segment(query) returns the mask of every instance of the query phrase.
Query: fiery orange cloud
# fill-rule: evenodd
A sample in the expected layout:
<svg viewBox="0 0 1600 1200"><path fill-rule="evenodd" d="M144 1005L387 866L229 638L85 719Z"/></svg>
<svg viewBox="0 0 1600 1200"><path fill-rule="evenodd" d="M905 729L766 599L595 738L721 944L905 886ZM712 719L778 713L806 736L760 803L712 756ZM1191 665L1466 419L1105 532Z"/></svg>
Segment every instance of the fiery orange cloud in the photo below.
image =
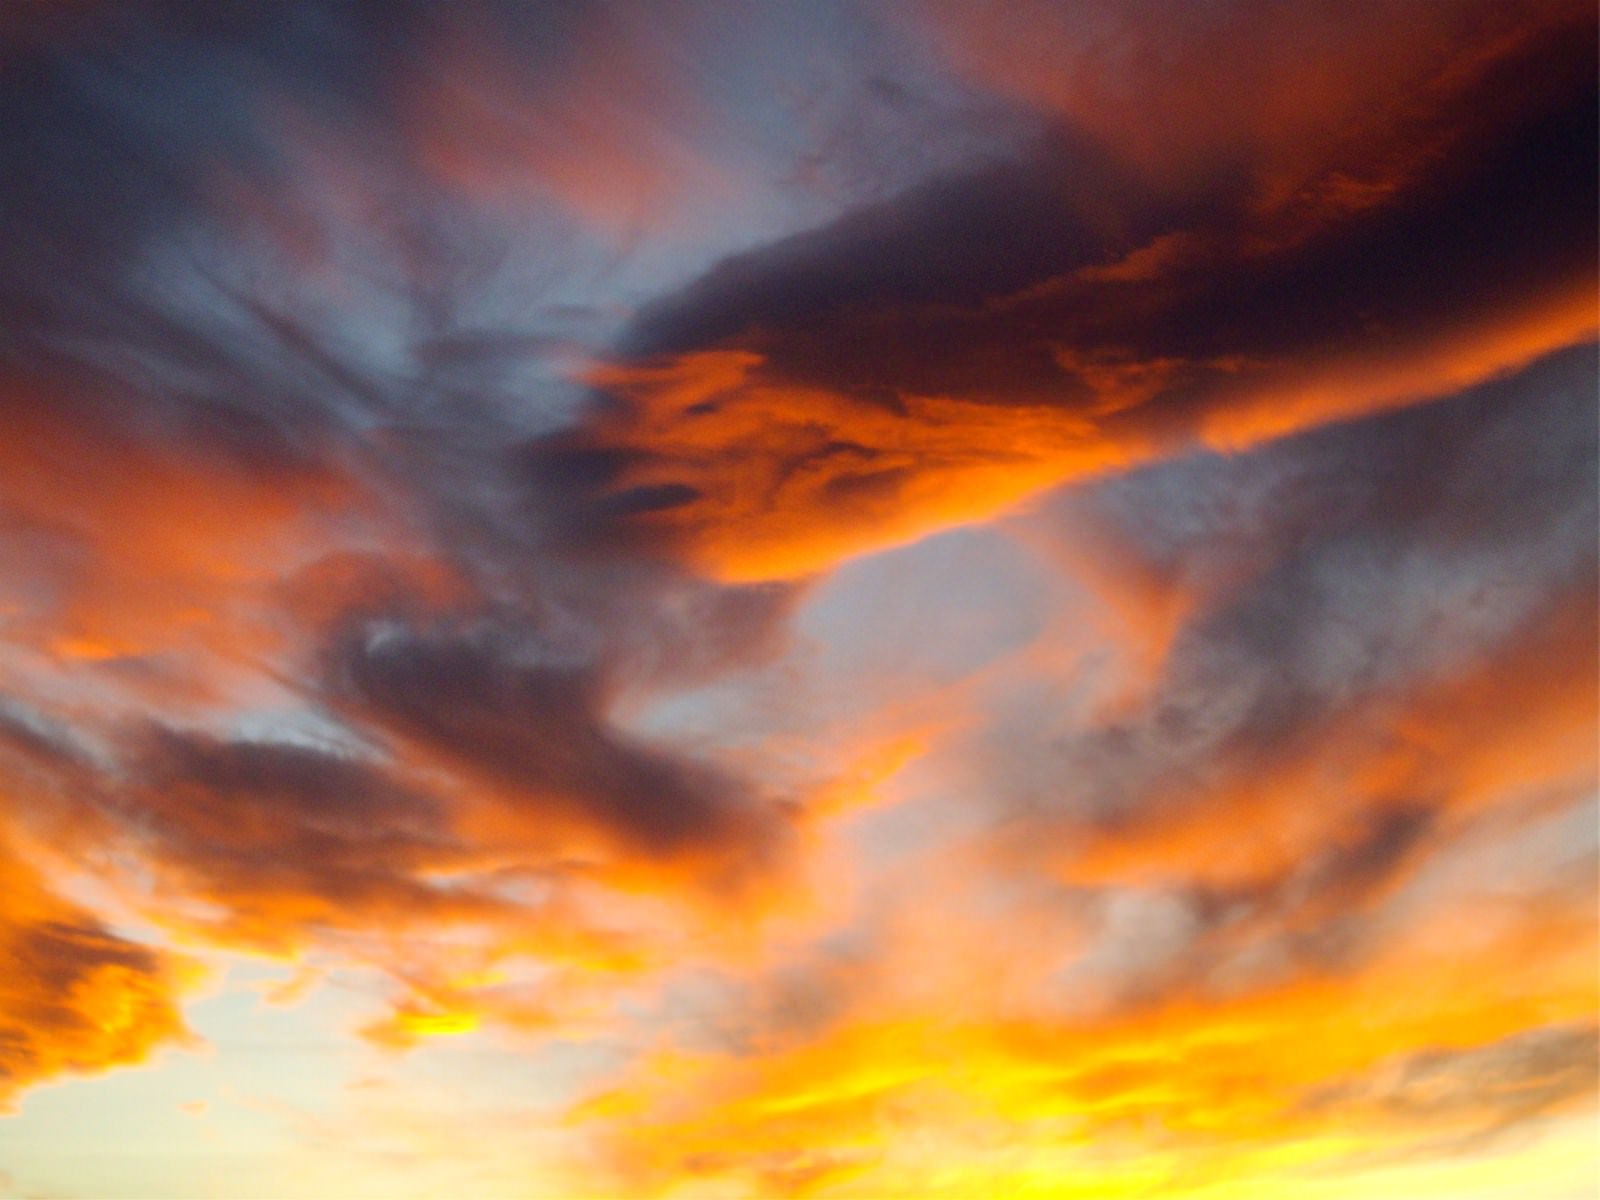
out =
<svg viewBox="0 0 1600 1200"><path fill-rule="evenodd" d="M1600 330L1600 310L1591 281L1584 281L1538 298L1520 310L1510 308L1494 315L1478 318L1428 344L1405 348L1398 353L1343 354L1327 362L1292 368L1287 379L1273 380L1242 389L1235 403L1221 408L1202 421L1202 443L1221 449L1236 450L1325 423L1358 417L1463 391L1489 380L1504 377L1552 352L1592 341Z"/></svg>
<svg viewBox="0 0 1600 1200"><path fill-rule="evenodd" d="M866 407L837 394L765 384L757 377L758 359L744 351L697 354L662 368L602 369L594 382L629 397L631 412L614 422L602 419L584 435L596 445L642 456L616 479L619 506L639 505L627 517L641 532L679 544L699 567L730 584L794 578L820 572L844 559L909 542L943 528L986 521L1049 488L1123 469L1179 447L1157 429L1117 433L1090 417L1047 404L1002 406L950 397L905 397L898 410ZM1236 401L1207 419L1204 442L1234 450L1328 422L1425 400L1507 374L1554 350L1580 344L1600 329L1592 289L1584 286L1516 326L1469 331L1390 364L1367 360L1325 369L1274 371L1279 381L1249 385L1240 378ZM1112 412L1126 406L1120 379L1107 385L1098 402Z"/></svg>
<svg viewBox="0 0 1600 1200"><path fill-rule="evenodd" d="M1398 1062L1422 1039L1433 1039L1439 1060L1490 1061L1502 1042L1513 1057L1530 1010L1502 999L1466 1006L1453 1029L1365 1020L1361 1035L1350 1037L1347 1013L1371 1012L1381 990L1338 988L1266 997L1257 1005L1188 1010L1129 1026L1080 1032L1037 1026L965 1025L936 1017L860 1024L784 1056L744 1062L666 1059L641 1064L641 1080L572 1114L585 1123L609 1124L628 1194L675 1194L673 1183L694 1190L751 1187L772 1195L958 1195L978 1183L1008 1192L1045 1182L1089 1197L1154 1186L1182 1196L1219 1177L1286 1186L1297 1158L1327 1171L1354 1154L1401 1154L1410 1139L1472 1132L1501 1118L1491 1094L1461 1099L1458 1107L1418 1108L1400 1125L1379 1092L1365 1113L1358 1083L1347 1101L1315 1089L1327 1080L1406 1068ZM1572 1022L1542 1114L1580 1106L1593 1080L1567 1064L1583 1053L1592 992L1535 1009L1540 1017ZM1532 1073L1510 1087L1538 1087L1544 1079Z"/></svg>
<svg viewBox="0 0 1600 1200"><path fill-rule="evenodd" d="M1600 326L1585 176L1571 170L1534 213L1500 212L1509 177L1546 161L1571 165L1586 143L1593 68L1569 49L1576 30L1556 22L1466 52L1446 33L1455 55L1419 95L1407 91L1405 71L1379 89L1418 111L1386 133L1398 176L1360 203L1244 209L1188 229L1155 222L1147 233L1099 231L1094 212L1132 187L1083 150L1041 150L1041 166L934 188L726 262L636 317L628 357L587 374L600 398L587 423L535 445L530 473L568 487L573 530L635 546L664 544L719 580L745 582L806 576L848 558L958 524L983 521L1050 487L1201 446L1237 449L1320 425L1434 399L1519 370L1547 354L1592 340ZM926 264L966 222L994 221L993 209L1028 202L1036 241L1001 226L988 292ZM1519 261L1515 274L1491 283L1485 257ZM1074 260L1061 250L1027 253L1046 239L1081 245ZM1330 158L1315 167L1323 184L1348 177ZM1414 272L1404 289L1386 289L1393 270ZM1161 205L1134 187L1133 210Z"/></svg>
<svg viewBox="0 0 1600 1200"><path fill-rule="evenodd" d="M142 1062L161 1047L191 1040L177 1003L185 972L180 961L168 953L118 937L86 911L52 893L10 847L0 850L0 1009L0 1106L10 1110L18 1094L35 1083L69 1074L96 1072Z"/></svg>
<svg viewBox="0 0 1600 1200"><path fill-rule="evenodd" d="M1094 439L1090 423L1042 404L1030 410L999 409L957 398L910 398L906 414L871 410L830 392L765 385L756 375L759 359L746 352L707 352L658 369L613 368L597 372L595 383L629 396L637 414L612 433L604 423L590 433L602 446L649 447L647 459L617 482L645 498L659 488L678 502L636 517L646 529L687 538L695 562L728 583L783 579L816 572L852 554L909 541L937 528L991 517L1025 497L1073 475L1127 465L1135 455Z"/></svg>

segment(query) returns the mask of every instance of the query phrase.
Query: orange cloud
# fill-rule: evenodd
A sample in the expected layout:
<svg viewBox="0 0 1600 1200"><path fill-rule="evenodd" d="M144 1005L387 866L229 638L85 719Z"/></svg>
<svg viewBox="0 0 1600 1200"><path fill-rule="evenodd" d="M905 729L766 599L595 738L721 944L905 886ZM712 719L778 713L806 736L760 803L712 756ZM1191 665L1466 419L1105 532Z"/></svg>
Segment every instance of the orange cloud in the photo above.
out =
<svg viewBox="0 0 1600 1200"><path fill-rule="evenodd" d="M1126 466L1135 456L1097 440L1089 422L1049 406L1004 409L958 398L911 397L903 413L863 406L833 392L765 384L758 376L759 358L746 352L712 351L657 368L610 368L596 372L595 383L629 396L633 411L614 424L602 421L581 436L640 454L640 461L621 472L616 503L647 536L684 540L695 563L728 583L790 578L820 571L855 553L908 541L941 527L986 519L1067 476Z"/></svg>
<svg viewBox="0 0 1600 1200"><path fill-rule="evenodd" d="M68 666L196 651L238 670L283 647L284 637L268 617L282 574L298 566L324 533L324 522L360 509L355 487L330 472L306 468L265 474L118 431L72 405L31 396L19 401L0 460L0 509L19 544L14 551L28 563L32 589L15 612L11 633ZM204 691L217 680L195 676L188 683Z"/></svg>
<svg viewBox="0 0 1600 1200"><path fill-rule="evenodd" d="M1458 393L1597 336L1591 174L1593 63L1571 51L1573 30L1535 24L1491 53L1445 39L1453 54L1383 152L1405 170L1363 202L1280 211L1231 200L1220 212L1180 218L1096 151L1046 140L1029 160L934 184L725 262L638 313L616 361L588 373L600 400L580 427L535 443L528 466L543 501L566 510L571 535L678 554L718 579L743 582L797 577L952 525L985 520L1048 488L1202 446L1237 449L1321 425ZM1120 227L1096 214L1108 206L1130 214ZM1545 178L1537 199L1511 179ZM1346 179L1345 168L1319 164L1327 180Z"/></svg>
<svg viewBox="0 0 1600 1200"><path fill-rule="evenodd" d="M19 1092L35 1083L68 1074L89 1073L142 1062L162 1047L191 1040L176 1003L185 970L174 957L115 935L85 910L51 893L10 848L0 849L0 1005L0 1106L11 1108Z"/></svg>
<svg viewBox="0 0 1600 1200"><path fill-rule="evenodd" d="M617 474L603 506L626 522L640 543L659 537L717 579L734 584L796 578L824 571L844 559L907 543L943 528L986 521L1053 487L1122 470L1179 447L1158 428L1123 433L1053 404L1003 406L948 397L906 396L897 410L865 406L834 393L762 383L756 358L742 352L705 352L661 368L613 368L597 373L595 382L628 396L633 410L618 420L598 419L582 438L635 457ZM1234 450L1337 420L1438 397L1515 371L1551 351L1582 343L1600 330L1590 289L1582 288L1520 324L1459 334L1458 347L1430 347L1398 361L1272 371L1278 381L1241 386L1204 424L1203 443Z"/></svg>
<svg viewBox="0 0 1600 1200"><path fill-rule="evenodd" d="M1251 458L1168 465L1110 484L1079 507L1109 516L1078 544L1050 543L1051 511L1031 521L1033 539L1072 577L1084 552L1100 597L1151 643L1136 688L1113 705L1041 713L1042 736L1008 722L991 757L1038 771L984 834L939 842L934 811L902 798L901 845L875 827L858 861L833 860L859 909L806 957L748 967L720 1025L740 1032L711 1051L680 1038L642 1039L641 1058L568 1116L576 1139L593 1139L613 1171L588 1190L614 1194L1253 1196L1361 1190L1367 1177L1405 1177L1445 1195L1474 1177L1464 1154L1503 1189L1502 1162L1515 1158L1540 1182L1569 1168L1512 1150L1593 1111L1596 984L1592 802L1597 756L1593 557L1592 354L1584 351L1472 396L1263 449ZM963 772L978 717L969 712L929 739L884 746L886 779L912 754L971 810L1000 790L1004 775ZM1018 654L1010 671L1085 670L1048 643ZM1103 757L1069 752L1100 721Z"/></svg>
<svg viewBox="0 0 1600 1200"><path fill-rule="evenodd" d="M975 1186L1019 1194L1139 1195L1153 1186L1174 1197L1198 1194L1221 1179L1289 1189L1301 1168L1339 1175L1370 1161L1434 1154L1431 1146L1583 1109L1594 1088L1594 919L1578 898L1550 893L1553 909L1498 913L1490 892L1459 894L1435 916L1403 927L1357 971L1302 970L1268 985L1233 991L1177 992L1077 1014L1049 986L1053 943L1038 941L1032 963L1019 954L1022 942L999 938L948 891L909 903L901 918L911 924L879 945L875 988L855 995L843 1015L807 1037L712 1054L667 1047L645 1055L614 1083L568 1113L573 1130L599 1140L615 1174L593 1193L650 1196L753 1189L771 1195L958 1195Z"/></svg>

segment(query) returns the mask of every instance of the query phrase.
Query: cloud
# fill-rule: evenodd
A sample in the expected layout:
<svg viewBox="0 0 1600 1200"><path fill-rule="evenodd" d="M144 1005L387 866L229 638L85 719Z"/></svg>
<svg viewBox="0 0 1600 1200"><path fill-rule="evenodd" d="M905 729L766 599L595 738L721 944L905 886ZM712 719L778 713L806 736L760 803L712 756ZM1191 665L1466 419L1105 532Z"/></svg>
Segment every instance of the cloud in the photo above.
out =
<svg viewBox="0 0 1600 1200"><path fill-rule="evenodd" d="M119 937L84 909L51 893L9 846L0 851L0 892L4 899L4 918L0 922L0 973L6 982L0 989L0 1106L11 1107L20 1092L38 1082L73 1073L95 1072L142 1062L161 1047L191 1040L178 1008L178 992L184 972L178 960L166 952Z"/></svg>
<svg viewBox="0 0 1600 1200"><path fill-rule="evenodd" d="M865 900L805 957L740 972L684 1027L675 1007L672 1044L631 1064L572 1119L598 1140L623 1192L660 1186L918 1195L945 1185L1098 1195L1119 1187L1199 1194L1224 1180L1282 1187L1288 1155L1333 1181L1369 1162L1350 1147L1422 1161L1492 1147L1496 1120L1517 1121L1515 1067L1501 1087L1441 1070L1439 1107L1400 1123L1377 1101L1311 1109L1301 1099L1330 1079L1377 1077L1424 1045L1495 1071L1502 1040L1556 1041L1592 1007L1592 782L1595 772L1593 347L1578 348L1444 401L1313 431L1236 454L1193 454L1061 493L1004 526L1067 575L1093 569L1100 603L1168 598L1171 631L1131 686L1098 691L1094 675L1118 648L1076 658L1057 643L1080 609L988 664L982 687L918 674L914 650L887 641L873 681L928 710L963 717L916 752L921 785L963 813L953 841L935 833L945 811L911 785L895 788L899 841L857 814ZM882 589L858 624L893 618L910 563L945 563L929 543L847 568ZM800 693L816 654L796 647L771 686ZM950 586L975 559L951 556L956 567L910 591ZM813 1182L784 1168L810 1163L839 1169ZM1541 845L1577 839L1563 867ZM1551 1087L1575 1098L1576 1067ZM1068 670L1052 693L1034 675ZM836 949L855 940L860 966Z"/></svg>
<svg viewBox="0 0 1600 1200"><path fill-rule="evenodd" d="M40 765L39 795L19 793L18 827L95 867L97 897L188 944L320 964L308 979L321 982L334 971L363 970L379 981L385 1014L367 1023L374 1043L403 1050L428 1037L477 1029L578 1032L628 979L661 969L664 934L614 902L629 890L649 890L674 931L685 932L709 921L690 904L696 887L716 889L717 871L702 879L630 878L634 863L666 853L625 840L600 862L575 859L583 840L553 836L547 819L532 820L533 834L483 816L482 786L460 788L447 772L415 760L382 758L349 738L233 736L147 723L119 730L92 757L54 754Z"/></svg>
<svg viewBox="0 0 1600 1200"><path fill-rule="evenodd" d="M1484 753L1484 735L1549 737L1549 772L1578 771L1593 757L1578 734L1588 710L1585 608L1593 597L1594 435L1588 411L1595 367L1592 348L1556 357L1512 379L1442 404L1290 439L1237 458L1202 456L1142 471L1060 499L1019 525L1036 537L1090 527L1094 577L1122 576L1167 590L1183 616L1163 645L1161 666L1108 708L1009 721L976 760L995 766L989 785L1031 812L1070 814L1086 864L1104 847L1107 871L1124 872L1169 835L1167 866L1184 872L1188 861L1220 873L1267 869L1266 859L1305 857L1344 815L1393 803L1399 812L1452 804ZM1232 837L1216 813L1284 817L1277 845ZM1278 796L1328 794L1325 817L1293 811ZM1494 687L1524 689L1526 710L1508 713Z"/></svg>
<svg viewBox="0 0 1600 1200"><path fill-rule="evenodd" d="M1202 1195L1224 1181L1272 1190L1313 1170L1335 1193L1377 1162L1443 1163L1455 1154L1492 1155L1503 1131L1535 1132L1592 1093L1595 504L1592 346L1450 400L1299 435L1240 455L1196 454L1065 493L1011 523L1071 574L1075 535L1115 553L1092 564L1115 597L1119 571L1176 594L1174 630L1151 671L1099 709L1088 659L1072 660L1057 703L1014 703L988 728L982 690L961 693L969 724L919 750L925 778L960 796L963 812L996 803L998 822L939 841L935 800L897 788L904 845L865 832L853 846L872 862L862 904L804 957L770 962L718 991L698 1024L623 1069L572 1118L596 1138L622 1192L663 1186L916 1195L944 1186L1097 1195L1119 1188ZM1030 672L1062 667L1044 644L996 666L995 692L1032 697ZM785 1167L837 1167L814 1183Z"/></svg>
<svg viewBox="0 0 1600 1200"><path fill-rule="evenodd" d="M30 569L6 588L12 640L92 671L96 664L155 663L186 652L205 651L224 661L268 654L282 646L282 633L265 620L267 602L283 565L295 563L325 532L324 521L360 508L350 480L330 471L304 468L258 472L209 457L203 446L171 445L114 428L69 401L53 412L47 402L60 393L52 388L12 418L13 435L0 455L6 474L0 486L0 536ZM197 692L216 682L191 676L184 682Z"/></svg>
<svg viewBox="0 0 1600 1200"><path fill-rule="evenodd" d="M1451 1152L1480 1152L1486 1143L1589 1102L1597 1086L1597 1034L1592 1024L1559 1024L1523 1031L1485 1045L1459 1049L1432 1049L1398 1056L1360 1077L1335 1082L1316 1088L1302 1101L1309 1112L1324 1114L1358 1107L1372 1118L1427 1132L1429 1140L1409 1151L1410 1157L1434 1156Z"/></svg>
<svg viewBox="0 0 1600 1200"><path fill-rule="evenodd" d="M644 852L667 854L697 846L756 845L764 814L739 782L715 767L651 747L612 728L606 718L603 679L561 649L495 625L433 631L370 625L347 630L332 653L330 672L334 694L408 741L502 790L521 811L555 820L577 818Z"/></svg>
<svg viewBox="0 0 1600 1200"><path fill-rule="evenodd" d="M600 398L586 424L547 443L549 470L581 460L605 467L588 478L562 477L590 525L673 545L711 574L743 580L793 576L954 523L984 519L1051 485L1199 444L1237 447L1310 426L1450 393L1594 336L1594 73L1576 26L1560 24L1462 56L1395 125L1386 156L1404 176L1354 211L1261 206L1235 195L1182 208L1134 180L1112 154L1069 131L1042 137L1026 158L926 184L822 227L728 259L688 286L645 307L619 342L617 361L591 375Z"/></svg>
<svg viewBox="0 0 1600 1200"><path fill-rule="evenodd" d="M832 223L722 261L680 291L647 304L632 321L621 348L641 359L705 349L753 332L802 334L834 314L869 317L935 305L966 308L1094 263L1102 243L1116 236L1136 244L1160 231L1165 213L1111 215L1142 198L1110 157L1062 130L1040 138L1025 158L931 180L883 202L846 214ZM840 365L894 348L870 345L838 348Z"/></svg>
<svg viewBox="0 0 1600 1200"><path fill-rule="evenodd" d="M608 889L694 893L766 865L783 819L735 773L624 731L626 705L769 652L793 597L789 588L722 588L591 544L506 487L517 441L560 422L573 389L556 368L619 302L592 294L598 243L634 224L632 209L663 175L631 159L671 122L621 96L600 121L617 136L599 148L558 129L589 100L527 135L527 173L515 180L492 114L524 81L444 70L536 44L590 80L594 55L615 54L623 76L646 59L662 88L692 106L696 81L656 55L645 30L602 13L433 15L411 8L384 19L316 4L280 19L151 11L18 34L5 45L9 81L0 105L26 133L7 210L29 233L0 248L0 404L11 424L0 491L0 550L25 565L0 584L0 681L41 705L0 711L8 779L33 833L46 828L106 870L105 887L173 934L221 946L376 965L394 987L396 1013L431 1013L440 997L517 1028L593 1003L572 981L510 990L461 981L459 962L409 963L392 938L438 934L466 946L477 972L533 956L552 974L613 980L648 961ZM446 170L425 143L461 102L485 119L450 136L461 172ZM508 189L490 197L465 177L483 150ZM513 647L547 649L567 667L498 659ZM656 165L673 176L701 150L685 143ZM384 624L404 635L380 645L364 635ZM459 704L442 712L428 697L437 684ZM494 606L513 615L498 626L475 618ZM455 57L418 59L448 42Z"/></svg>
<svg viewBox="0 0 1600 1200"><path fill-rule="evenodd" d="M502 905L470 889L430 883L428 874L462 865L466 857L438 800L393 779L376 764L340 752L292 742L230 739L157 727L144 736L132 762L130 784L116 792L115 810L133 840L171 875L170 912L198 903L201 916L194 924L226 939L276 950L289 948L323 932L483 920L501 914Z"/></svg>
<svg viewBox="0 0 1600 1200"><path fill-rule="evenodd" d="M1021 4L1008 10L929 4L770 9L465 6L79 9L0 21L3 208L16 232L0 253L0 633L0 838L0 1103L45 1079L137 1061L183 1038L178 955L133 941L124 917L189 947L297 962L294 1018L317 1021L340 992L395 1085L349 1161L452 1171L436 1068L573 1053L611 1076L583 1103L535 1072L506 1089L463 1067L471 1121L510 1131L477 1165L548 1152L553 1193L1167 1195L1333 1181L1363 1155L1443 1156L1578 1108L1592 1051L1596 324L1594 15L1574 4L1324 7Z"/></svg>
<svg viewBox="0 0 1600 1200"><path fill-rule="evenodd" d="M823 1022L792 1026L787 1039L759 1043L759 1051L700 1043L661 1048L628 1065L570 1115L597 1138L616 1190L639 1192L686 1181L703 1190L759 1185L778 1194L808 1194L801 1179L785 1192L777 1169L805 1158L853 1169L838 1186L904 1196L986 1180L1015 1188L1088 1196L1138 1186L1186 1196L1222 1179L1268 1189L1284 1184L1285 1153L1333 1181L1371 1164L1362 1152L1431 1159L1442 1141L1481 1153L1492 1130L1581 1103L1592 982L1581 954L1541 961L1542 918L1494 922L1487 894L1456 896L1451 921L1485 929L1469 948L1429 923L1402 929L1358 969L1333 973L1304 962L1264 986L1205 994L1167 985L1091 1009L1016 990L1028 967L1068 944L1003 936L947 889L906 902L893 935L873 946L871 979ZM1103 959L1085 972L1085 982L1156 965L1164 953L1184 950L1208 919L1185 905L1126 905L1119 931L1142 961ZM1195 956L1215 961L1231 950L1226 936ZM1425 1016L1409 999L1420 988L1434 998Z"/></svg>
<svg viewBox="0 0 1600 1200"><path fill-rule="evenodd" d="M0 745L48 768L75 764L83 759L83 750L76 742L70 729L47 715L9 697L0 696Z"/></svg>
<svg viewBox="0 0 1600 1200"><path fill-rule="evenodd" d="M434 16L422 38L430 68L408 75L401 84L401 126L421 167L467 193L513 206L530 198L548 197L585 223L624 237L659 217L664 208L686 213L691 196L735 204L744 181L717 160L714 147L727 141L720 114L703 106L692 81L665 47L693 53L693 10L656 13L648 23L624 11L582 5L572 9L464 10Z"/></svg>
<svg viewBox="0 0 1600 1200"><path fill-rule="evenodd" d="M1334 15L1317 5L1290 0L1266 10L1230 1L1174 14L1151 2L1069 5L1027 0L994 14L939 0L897 14L931 41L955 71L1003 95L1058 115L1116 152L1161 189L1191 196L1247 173L1267 197L1289 193L1331 155L1353 147L1367 151L1415 100L1414 86L1435 87L1472 56L1495 53L1527 31L1587 16L1584 6L1563 0L1526 6L1513 13L1490 1L1420 9L1367 5ZM1226 75L1215 68L1224 58L1236 68Z"/></svg>

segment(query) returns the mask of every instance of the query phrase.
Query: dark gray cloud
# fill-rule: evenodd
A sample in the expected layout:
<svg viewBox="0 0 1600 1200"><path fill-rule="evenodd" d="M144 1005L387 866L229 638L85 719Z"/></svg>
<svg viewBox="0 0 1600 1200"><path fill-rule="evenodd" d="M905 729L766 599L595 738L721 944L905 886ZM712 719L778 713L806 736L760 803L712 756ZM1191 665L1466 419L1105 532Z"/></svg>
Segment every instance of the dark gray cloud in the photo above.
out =
<svg viewBox="0 0 1600 1200"><path fill-rule="evenodd" d="M149 733L141 760L144 781L166 794L191 787L236 800L242 811L257 807L283 818L286 827L309 828L343 836L372 832L441 835L444 817L437 802L387 777L374 763L300 742L227 740L196 733L159 728Z"/></svg>
<svg viewBox="0 0 1600 1200"><path fill-rule="evenodd" d="M1183 418L1186 409L1222 403L1244 363L1266 364L1335 348L1392 346L1560 285L1592 279L1596 245L1596 81L1584 29L1561 28L1543 35L1475 80L1409 132L1424 163L1410 163L1393 202L1293 237L1260 225L1245 165L1178 206L1136 183L1109 153L1066 131L1040 141L1030 158L935 182L825 227L725 261L682 291L643 309L621 348L643 356L730 344L750 346L766 356L765 378L829 387L874 402L909 393L1073 400L1075 382L1055 351L1111 352L1140 362L1173 357L1189 366L1152 410L1118 418L1143 424ZM1068 278L1074 267L1108 266L1163 234L1186 238L1189 261L1167 264L1148 278Z"/></svg>
<svg viewBox="0 0 1600 1200"><path fill-rule="evenodd" d="M625 335L622 350L642 357L701 349L753 333L783 362L785 338L835 319L852 321L935 305L962 309L1131 250L1178 222L1178 212L1148 211L1152 201L1108 154L1063 129L1038 138L1029 156L931 180L885 202L847 214L831 224L722 261L681 291L644 306ZM855 352L893 351L866 338L857 350L840 346L840 364Z"/></svg>
<svg viewBox="0 0 1600 1200"><path fill-rule="evenodd" d="M427 6L299 3L274 8L230 2L213 5L141 4L31 5L37 21L15 20L0 35L7 70L0 91L0 123L13 132L0 152L0 212L12 233L0 250L0 405L7 411L41 406L88 437L155 445L281 480L332 459L385 474L368 440L376 427L439 431L445 409L460 433L473 426L481 440L507 407L517 406L523 431L556 421L565 403L548 362L568 344L562 321L539 317L535 301L563 272L560 236L542 237L540 255L515 250L545 218L535 214L520 226L484 212L419 166L404 127L406 90L421 70L423 50L447 19ZM542 7L498 6L483 10L533 46L569 42L581 13L559 22Z"/></svg>
<svg viewBox="0 0 1600 1200"><path fill-rule="evenodd" d="M0 745L18 752L38 764L51 768L73 766L83 761L84 751L71 729L45 713L11 698L0 696Z"/></svg>
<svg viewBox="0 0 1600 1200"><path fill-rule="evenodd" d="M560 521L555 505L527 506L508 446L561 420L574 390L549 365L573 347L568 334L592 319L554 294L573 260L570 225L540 209L511 219L422 168L416 158L414 92L441 65L428 57L454 18L422 5L298 4L270 13L253 4L90 6L95 18L0 29L0 120L17 133L0 151L0 209L14 233L0 248L0 411L29 418L26 447L47 486L17 498L0 483L0 515L34 565L58 541L61 582L38 607L64 605L96 568L97 536L116 514L75 505L86 463L136 468L146 459L244 477L315 510L329 483L406 529L398 539L355 534L360 548L314 560L272 590L269 619L286 638L283 682L319 713L327 700L320 668L334 658L335 700L352 745L394 734L529 805L600 826L636 851L753 844L757 819L738 780L623 737L604 720L601 676L639 687L703 675L765 650L792 600L775 589L720 589L649 564L633 564ZM450 798L401 781L399 768L340 749L159 727L105 739L122 751L118 768L71 758L71 733L0 708L0 741L49 776L54 816L89 817L101 839L135 843L155 867L163 894L205 902L189 914L241 941L278 946L314 933L515 916L488 881L439 883L436 871L470 872L482 848L462 844L449 817ZM443 606L475 612L492 602L565 660L594 663L564 674L499 661L500 642L417 633L406 645L369 646L349 631L376 621L430 622ZM488 5L466 14L463 26L559 59L605 10Z"/></svg>
<svg viewBox="0 0 1600 1200"><path fill-rule="evenodd" d="M745 840L759 830L763 816L742 784L717 768L641 743L611 726L604 715L607 699L603 681L590 664L573 658L571 652L510 628L490 624L423 631L380 621L347 629L333 650L328 670L333 695L356 714L493 783L531 811L588 821L635 847L658 853Z"/></svg>
<svg viewBox="0 0 1600 1200"><path fill-rule="evenodd" d="M407 542L335 555L304 568L277 594L292 641L314 640L338 623L438 608L417 596L415 561L439 560L453 573L453 604L505 604L542 638L604 661L605 670L638 684L715 672L773 639L793 594L775 589L719 589L629 556L564 516L559 477L530 502L516 444L562 421L578 391L552 368L580 320L558 289L574 260L572 229L536 204L511 216L424 168L407 122L423 120L418 91L442 72L465 100L489 85L434 55L459 34L470 52L516 46L521 65L565 63L581 45L603 53L609 6L471 5L452 15L422 5L296 4L269 14L253 4L94 6L0 29L8 70L0 90L0 121L17 132L0 151L0 207L14 233L0 249L0 409L39 417L23 433L42 485L18 499L0 484L0 522L18 527L18 546L55 585L37 607L59 607L94 569L102 509L76 507L85 465L158 462L245 476L316 511L332 485L343 502L392 515ZM671 494L633 497L634 508L672 502Z"/></svg>
<svg viewBox="0 0 1600 1200"><path fill-rule="evenodd" d="M469 862L439 800L395 779L377 763L346 753L298 742L221 738L204 733L155 727L136 740L117 780L105 782L106 809L183 893L217 906L223 915L203 921L272 944L316 930L407 926L414 922L495 915L502 906L468 888L429 882L426 872Z"/></svg>

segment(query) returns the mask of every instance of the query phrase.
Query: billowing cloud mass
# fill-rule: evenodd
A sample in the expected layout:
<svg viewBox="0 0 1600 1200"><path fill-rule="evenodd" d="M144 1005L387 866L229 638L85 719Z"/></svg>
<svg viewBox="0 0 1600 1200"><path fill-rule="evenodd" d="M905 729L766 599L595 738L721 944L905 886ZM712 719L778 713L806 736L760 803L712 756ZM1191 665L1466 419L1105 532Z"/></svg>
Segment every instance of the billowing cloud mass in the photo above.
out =
<svg viewBox="0 0 1600 1200"><path fill-rule="evenodd" d="M22 1196L1169 1197L1587 1196L1595 1174L1600 718L1596 16L1578 2L945 4L321 4L38 3L0 12L0 563L0 1192Z"/></svg>

